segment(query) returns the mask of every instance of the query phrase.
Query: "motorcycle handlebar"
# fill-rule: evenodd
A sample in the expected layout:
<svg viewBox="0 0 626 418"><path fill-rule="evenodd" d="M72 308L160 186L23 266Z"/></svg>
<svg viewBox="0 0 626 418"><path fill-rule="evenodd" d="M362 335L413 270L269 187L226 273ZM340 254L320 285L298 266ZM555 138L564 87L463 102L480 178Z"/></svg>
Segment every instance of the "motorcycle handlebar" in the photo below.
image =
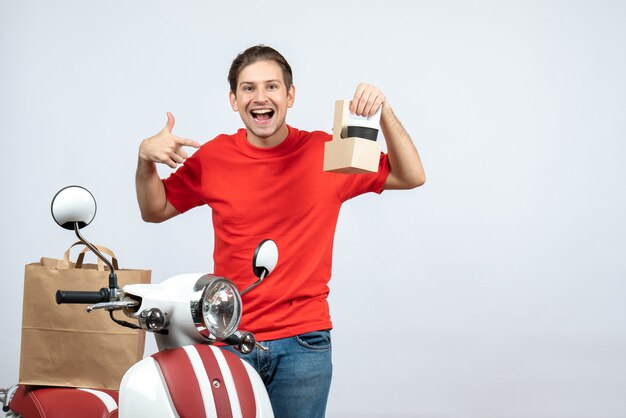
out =
<svg viewBox="0 0 626 418"><path fill-rule="evenodd" d="M226 343L233 346L235 349L243 354L247 354L251 352L257 344L254 336L252 333L245 331L237 331L226 339L223 341Z"/></svg>
<svg viewBox="0 0 626 418"><path fill-rule="evenodd" d="M94 304L109 301L109 291L107 288L103 288L98 291L71 291L57 290L56 295L56 304L62 304L66 303L73 304Z"/></svg>

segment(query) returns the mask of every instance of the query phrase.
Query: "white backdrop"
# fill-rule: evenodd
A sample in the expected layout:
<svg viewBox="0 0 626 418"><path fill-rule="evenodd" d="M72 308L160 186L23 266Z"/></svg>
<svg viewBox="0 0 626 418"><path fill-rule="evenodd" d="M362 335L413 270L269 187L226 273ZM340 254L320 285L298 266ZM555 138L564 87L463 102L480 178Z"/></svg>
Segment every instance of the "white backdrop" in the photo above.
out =
<svg viewBox="0 0 626 418"><path fill-rule="evenodd" d="M266 43L283 52L294 69L297 95L287 121L302 129L331 129L334 99L351 97L357 83L365 80L381 87L416 143L425 164L428 182L418 190L361 197L344 205L337 230L331 296L335 372L328 417L527 418L626 418L626 238L625 147L626 125L626 5L619 1L447 1L437 2L325 1L309 2L111 1L107 2L0 0L0 136L2 155L0 239L1 292L0 387L17 381L24 265L43 256L59 257L74 237L54 224L49 207L53 194L68 183L89 187L98 201L98 215L84 235L117 251L122 267L152 269L155 282L181 272L212 271L212 230L208 208L200 208L160 226L141 222L134 194L134 172L139 141L163 128L166 110L177 116L176 134L205 141L222 132L233 133L242 123L228 105L226 73L235 54L253 44Z"/></svg>

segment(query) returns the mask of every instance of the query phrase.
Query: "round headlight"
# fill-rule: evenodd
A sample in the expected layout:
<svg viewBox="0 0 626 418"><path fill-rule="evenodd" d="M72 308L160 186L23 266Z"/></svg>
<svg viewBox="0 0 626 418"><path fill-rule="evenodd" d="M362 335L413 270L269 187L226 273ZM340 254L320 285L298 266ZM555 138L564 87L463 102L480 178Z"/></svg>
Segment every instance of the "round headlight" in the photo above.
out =
<svg viewBox="0 0 626 418"><path fill-rule="evenodd" d="M237 287L229 280L222 277L210 275L204 275L196 283L191 301L191 308L192 314L197 330L206 338L212 341L226 339L236 331L241 318L241 299Z"/></svg>

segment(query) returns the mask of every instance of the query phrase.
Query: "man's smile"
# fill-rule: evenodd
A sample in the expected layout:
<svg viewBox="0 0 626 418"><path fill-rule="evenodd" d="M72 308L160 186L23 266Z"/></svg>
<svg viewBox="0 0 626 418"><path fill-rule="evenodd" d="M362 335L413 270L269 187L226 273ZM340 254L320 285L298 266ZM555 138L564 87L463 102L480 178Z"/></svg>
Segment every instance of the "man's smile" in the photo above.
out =
<svg viewBox="0 0 626 418"><path fill-rule="evenodd" d="M262 108L258 109L254 109L250 111L250 113L255 122L263 124L269 123L274 115L274 110L269 108Z"/></svg>

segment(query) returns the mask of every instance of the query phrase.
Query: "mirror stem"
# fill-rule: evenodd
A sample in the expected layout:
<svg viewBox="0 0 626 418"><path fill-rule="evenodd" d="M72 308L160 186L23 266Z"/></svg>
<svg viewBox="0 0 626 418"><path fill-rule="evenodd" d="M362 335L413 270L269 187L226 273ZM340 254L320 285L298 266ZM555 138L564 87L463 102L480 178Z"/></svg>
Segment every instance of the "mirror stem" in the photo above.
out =
<svg viewBox="0 0 626 418"><path fill-rule="evenodd" d="M257 286L262 282L266 275L267 271L267 270L264 269L260 276L258 281L257 281L247 288L241 292L240 293L241 297L242 296L244 295Z"/></svg>
<svg viewBox="0 0 626 418"><path fill-rule="evenodd" d="M92 244L82 237L79 231L79 227L78 222L74 222L74 230L76 235L80 241L85 245L100 259L106 264L110 271L109 278L109 288L111 292L111 297L115 297L117 294L118 285L117 284L117 279L116 275L115 270L111 262Z"/></svg>

